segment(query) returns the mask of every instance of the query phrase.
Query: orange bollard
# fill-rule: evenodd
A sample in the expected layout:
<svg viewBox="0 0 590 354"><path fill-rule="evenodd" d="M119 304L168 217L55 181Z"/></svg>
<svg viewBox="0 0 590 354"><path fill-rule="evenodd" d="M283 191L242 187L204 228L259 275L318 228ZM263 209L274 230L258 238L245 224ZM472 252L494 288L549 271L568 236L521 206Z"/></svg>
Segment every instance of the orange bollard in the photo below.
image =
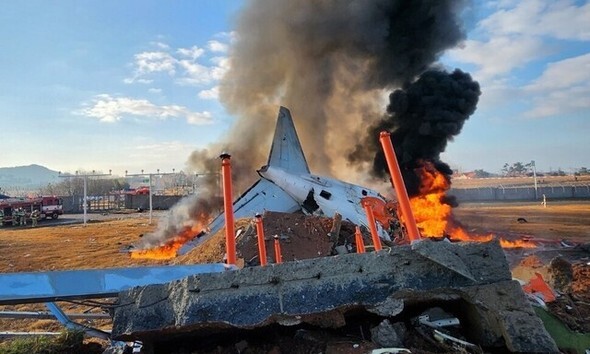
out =
<svg viewBox="0 0 590 354"><path fill-rule="evenodd" d="M357 253L365 253L365 249L364 242L361 232L360 227L356 226L355 233L355 238Z"/></svg>
<svg viewBox="0 0 590 354"><path fill-rule="evenodd" d="M386 159L395 191L397 195L399 204L401 208L408 233L411 243L420 239L420 235L411 207L408 195L392 143L389 132L383 131L380 134L380 140Z"/></svg>
<svg viewBox="0 0 590 354"><path fill-rule="evenodd" d="M368 222L375 250L376 251L380 251L382 248L380 239L378 233L377 234L376 222L371 205L367 202L362 202L363 206L367 215Z"/></svg>
<svg viewBox="0 0 590 354"><path fill-rule="evenodd" d="M256 226L258 239L258 244L260 263L261 266L265 266L267 263L266 248L265 246L264 233L262 217L260 214L256 214L255 217Z"/></svg>
<svg viewBox="0 0 590 354"><path fill-rule="evenodd" d="M225 227L227 264L232 265L236 265L236 254L234 222L233 205L232 188L230 155L226 153L222 153L220 157L222 160L222 174L224 205Z"/></svg>
<svg viewBox="0 0 590 354"><path fill-rule="evenodd" d="M282 257L280 244L278 235L275 235L274 238L275 259L275 263L279 264L282 263Z"/></svg>

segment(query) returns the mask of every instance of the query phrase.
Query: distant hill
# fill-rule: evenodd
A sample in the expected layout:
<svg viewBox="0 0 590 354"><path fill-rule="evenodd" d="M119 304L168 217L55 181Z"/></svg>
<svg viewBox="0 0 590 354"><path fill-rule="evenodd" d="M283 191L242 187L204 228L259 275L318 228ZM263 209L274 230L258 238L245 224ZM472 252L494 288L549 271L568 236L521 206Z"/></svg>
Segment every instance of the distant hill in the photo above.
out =
<svg viewBox="0 0 590 354"><path fill-rule="evenodd" d="M28 166L6 167L0 167L0 188L4 189L4 190L16 187L21 188L35 188L46 185L51 182L58 182L58 171L54 171L39 165L34 164Z"/></svg>

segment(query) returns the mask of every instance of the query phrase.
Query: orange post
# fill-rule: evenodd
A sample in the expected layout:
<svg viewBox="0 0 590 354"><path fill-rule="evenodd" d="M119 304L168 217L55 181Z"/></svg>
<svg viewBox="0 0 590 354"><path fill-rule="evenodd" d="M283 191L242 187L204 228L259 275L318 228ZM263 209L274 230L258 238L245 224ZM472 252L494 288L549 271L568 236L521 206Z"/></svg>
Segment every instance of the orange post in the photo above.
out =
<svg viewBox="0 0 590 354"><path fill-rule="evenodd" d="M420 239L420 235L411 207L410 202L401 172L392 143L389 132L383 131L380 134L380 140L386 159L395 191L397 195L399 204L403 214L403 218L405 222L409 237L411 243Z"/></svg>
<svg viewBox="0 0 590 354"><path fill-rule="evenodd" d="M375 250L376 251L380 251L382 248L380 239L378 233L377 234L376 222L371 205L371 204L367 202L362 202L363 206L367 215L368 222Z"/></svg>
<svg viewBox="0 0 590 354"><path fill-rule="evenodd" d="M232 265L236 265L236 254L234 222L233 205L232 188L230 155L226 153L222 153L220 156L222 160L222 176L224 204L225 228L226 244L227 264Z"/></svg>
<svg viewBox="0 0 590 354"><path fill-rule="evenodd" d="M365 249L364 242L361 232L360 227L356 226L355 233L355 238L357 253L365 253Z"/></svg>
<svg viewBox="0 0 590 354"><path fill-rule="evenodd" d="M282 257L280 244L278 235L275 235L274 238L275 259L275 262L278 264L282 263Z"/></svg>
<svg viewBox="0 0 590 354"><path fill-rule="evenodd" d="M259 213L255 215L256 228L257 230L258 244L260 263L261 266L265 266L267 263L266 249L265 244L263 224L262 217Z"/></svg>

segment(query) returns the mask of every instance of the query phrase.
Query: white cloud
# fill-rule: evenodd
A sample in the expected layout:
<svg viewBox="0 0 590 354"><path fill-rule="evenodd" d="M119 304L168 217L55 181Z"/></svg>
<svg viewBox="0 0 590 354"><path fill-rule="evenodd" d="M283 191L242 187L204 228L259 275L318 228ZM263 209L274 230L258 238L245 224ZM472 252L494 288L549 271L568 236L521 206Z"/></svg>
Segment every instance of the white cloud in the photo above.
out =
<svg viewBox="0 0 590 354"><path fill-rule="evenodd" d="M451 59L461 62L474 64L479 68L478 72L473 75L481 80L486 80L504 74L508 73L515 68L524 66L529 62L546 54L547 50L542 42L539 38L519 36L495 37L485 42L483 41L469 40L465 41L463 47L451 50L447 53Z"/></svg>
<svg viewBox="0 0 590 354"><path fill-rule="evenodd" d="M202 90L198 93L198 97L202 99L209 100L214 100L218 99L219 95L219 88L220 87L216 86L214 87L206 90Z"/></svg>
<svg viewBox="0 0 590 354"><path fill-rule="evenodd" d="M211 72L212 68L187 60L182 60L178 62L180 66L184 71L183 77L176 80L179 84L188 85L197 85L211 82L212 77Z"/></svg>
<svg viewBox="0 0 590 354"><path fill-rule="evenodd" d="M144 52L135 55L137 70L140 73L166 72L172 75L175 73L175 65L177 60L169 54L165 52Z"/></svg>
<svg viewBox="0 0 590 354"><path fill-rule="evenodd" d="M450 58L460 62L475 64L480 69L474 76L484 80L496 78L528 64L551 53L556 52L551 40L560 39L564 40L585 41L590 40L590 2L579 6L572 0L502 0L491 3L490 7L496 11L478 23L477 32L482 36L476 40L467 40L462 48L455 49L449 52Z"/></svg>
<svg viewBox="0 0 590 354"><path fill-rule="evenodd" d="M530 85L526 88L533 90L538 90L549 89L554 90L587 83L590 82L590 53L571 58L570 58L549 64L543 74Z"/></svg>
<svg viewBox="0 0 590 354"><path fill-rule="evenodd" d="M184 57L187 57L194 61L201 56L202 56L205 51L201 48L196 47L198 46L193 46L190 48L181 48L177 49L177 53Z"/></svg>
<svg viewBox="0 0 590 354"><path fill-rule="evenodd" d="M156 94L158 94L162 92L162 89L158 88L152 88L148 89L148 92Z"/></svg>
<svg viewBox="0 0 590 354"><path fill-rule="evenodd" d="M184 117L188 123L198 125L212 123L212 115L208 112L193 112L183 106L175 105L170 105L158 106L144 99L136 99L125 97L113 97L107 94L95 96L91 104L87 105L76 113L85 116L95 118L102 122L115 122L120 120L125 116L134 116L144 118L155 118L163 120L171 118Z"/></svg>
<svg viewBox="0 0 590 354"><path fill-rule="evenodd" d="M210 40L207 44L207 48L212 52L219 52L223 53L227 52L228 48L228 44L226 44L216 40Z"/></svg>
<svg viewBox="0 0 590 354"><path fill-rule="evenodd" d="M237 32L235 31L231 31L227 32L219 32L214 35L215 38L219 38L224 40L228 40L230 43L234 41L236 41L235 40L237 36Z"/></svg>
<svg viewBox="0 0 590 354"><path fill-rule="evenodd" d="M580 40L590 40L590 3L577 6L574 1L568 0L525 0L515 3L501 4L501 9L484 20L479 24L488 31L497 35L516 34L522 34L540 36L547 36L559 39Z"/></svg>
<svg viewBox="0 0 590 354"><path fill-rule="evenodd" d="M187 121L190 124L197 125L210 124L212 120L212 116L210 112L205 111L203 112L189 112L186 117Z"/></svg>
<svg viewBox="0 0 590 354"><path fill-rule="evenodd" d="M176 77L175 82L181 85L189 85L193 86L212 83L210 82L221 79L229 67L229 60L225 57L216 57L210 58L210 62L214 65L207 66L195 61L204 53L203 49L194 46L190 48L179 48L176 52L180 58L177 58L166 52L144 52L135 55L135 60L134 64L135 68L133 77L124 79L124 82L128 84L136 83L149 84L153 82L149 75L156 73L163 72L172 77Z"/></svg>
<svg viewBox="0 0 590 354"><path fill-rule="evenodd" d="M210 59L215 65L215 66L211 68L211 75L214 80L220 80L223 76L229 69L230 65L230 60L226 57L215 57Z"/></svg>
<svg viewBox="0 0 590 354"><path fill-rule="evenodd" d="M144 76L152 73L165 72L172 76L175 74L177 60L167 52L163 52L144 52L134 55L134 64L135 68L133 77L124 79L125 83L150 83L153 81L142 76Z"/></svg>
<svg viewBox="0 0 590 354"><path fill-rule="evenodd" d="M589 53L549 64L541 76L523 89L535 97L533 101L534 107L526 113L527 116L535 118L544 117L567 113L571 113L590 108L590 70L590 53Z"/></svg>
<svg viewBox="0 0 590 354"><path fill-rule="evenodd" d="M154 41L149 43L163 50L167 50L171 47L169 45L163 42L158 41Z"/></svg>

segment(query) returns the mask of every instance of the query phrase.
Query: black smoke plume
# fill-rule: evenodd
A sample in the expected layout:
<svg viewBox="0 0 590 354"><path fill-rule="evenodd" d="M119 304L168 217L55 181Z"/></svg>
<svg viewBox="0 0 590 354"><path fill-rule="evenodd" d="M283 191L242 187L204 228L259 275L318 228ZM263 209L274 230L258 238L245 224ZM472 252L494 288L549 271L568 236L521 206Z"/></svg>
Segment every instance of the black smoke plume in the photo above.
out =
<svg viewBox="0 0 590 354"><path fill-rule="evenodd" d="M414 170L423 167L423 161L430 161L438 171L449 178L452 172L449 166L440 160L440 154L445 151L448 142L460 133L465 121L474 113L481 91L478 83L468 74L457 69L451 73L431 70L423 73L419 79L390 94L386 115L369 129L368 136L377 136L382 131L391 131L391 138L409 195L413 196L419 194L420 176ZM372 171L375 176L383 177L387 172L387 165L380 145L374 140L368 139L368 143L359 144L350 156L351 161L373 159Z"/></svg>

